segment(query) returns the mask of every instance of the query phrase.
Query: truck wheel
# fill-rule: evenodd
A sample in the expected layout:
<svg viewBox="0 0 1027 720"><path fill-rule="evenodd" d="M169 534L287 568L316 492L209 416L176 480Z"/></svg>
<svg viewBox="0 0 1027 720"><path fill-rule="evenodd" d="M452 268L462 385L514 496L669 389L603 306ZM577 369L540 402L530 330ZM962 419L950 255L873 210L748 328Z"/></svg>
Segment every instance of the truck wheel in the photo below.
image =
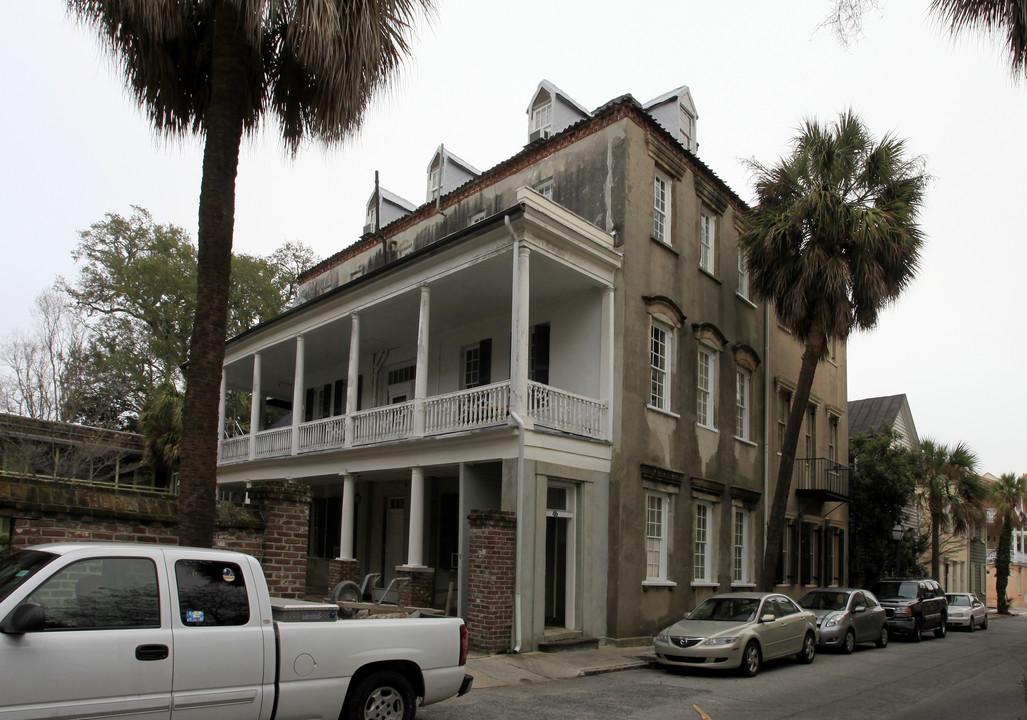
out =
<svg viewBox="0 0 1027 720"><path fill-rule="evenodd" d="M942 638L946 637L947 631L947 619L943 615L940 625L934 630L934 634L936 638Z"/></svg>
<svg viewBox="0 0 1027 720"><path fill-rule="evenodd" d="M391 671L380 671L367 676L355 688L349 702L349 710L346 716L347 720L413 720L415 713L415 699L411 685L401 674Z"/></svg>

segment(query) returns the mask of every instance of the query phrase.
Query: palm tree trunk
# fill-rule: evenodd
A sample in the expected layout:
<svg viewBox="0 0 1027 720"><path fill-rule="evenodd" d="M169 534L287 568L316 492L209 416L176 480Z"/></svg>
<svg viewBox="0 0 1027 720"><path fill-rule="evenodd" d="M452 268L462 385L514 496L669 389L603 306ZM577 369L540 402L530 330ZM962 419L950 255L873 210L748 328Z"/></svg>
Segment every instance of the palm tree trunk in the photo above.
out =
<svg viewBox="0 0 1027 720"><path fill-rule="evenodd" d="M1009 605L1006 594L1008 585L1008 581L1012 551L1012 520L1008 517L1004 520L996 555L996 603L998 614L1009 614Z"/></svg>
<svg viewBox="0 0 1027 720"><path fill-rule="evenodd" d="M220 2L216 12L211 67L211 104L203 121L205 141L198 224L197 305L190 350L183 418L179 495L179 544L208 547L213 544L216 507L216 473L219 432L217 423L227 320L227 311L234 223L235 188L243 124L244 100L243 94L247 48L235 2Z"/></svg>
<svg viewBox="0 0 1027 720"><path fill-rule="evenodd" d="M941 525L941 509L936 512L932 511L931 520L931 577L937 580L940 578L940 559L941 549L940 545L941 541L940 535Z"/></svg>
<svg viewBox="0 0 1027 720"><path fill-rule="evenodd" d="M804 350L795 394L790 408L781 451L781 459L769 519L761 585L767 591L773 589L780 560L785 526L785 518L790 491L795 457L800 430L806 411L817 367L823 355L826 338L824 332L817 332L807 343Z"/></svg>

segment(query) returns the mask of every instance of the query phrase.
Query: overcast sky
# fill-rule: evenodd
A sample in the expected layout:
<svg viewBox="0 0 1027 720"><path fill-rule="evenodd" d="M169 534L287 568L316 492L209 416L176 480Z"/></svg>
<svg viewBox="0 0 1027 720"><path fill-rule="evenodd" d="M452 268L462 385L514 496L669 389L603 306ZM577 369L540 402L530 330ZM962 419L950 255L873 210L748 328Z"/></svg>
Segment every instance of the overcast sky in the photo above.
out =
<svg viewBox="0 0 1027 720"><path fill-rule="evenodd" d="M770 163L785 153L803 117L829 120L851 106L878 136L890 131L907 140L911 152L925 155L934 178L921 219L928 239L917 283L881 319L878 329L849 341L849 399L906 393L919 433L947 443L967 441L981 457L981 471L1027 473L1027 452L1016 438L1027 395L1019 366L1026 349L1022 280L1027 248L1015 218L1022 216L1027 145L1027 88L1012 81L997 39L952 39L927 12L928 0L882 0L882 10L866 17L863 40L847 50L818 26L830 9L829 0L655 1L630 4L600 0L534 0L497 4L473 0L439 0L436 22L418 30L412 58L389 93L374 104L358 137L339 148L303 147L295 161L286 157L272 132L246 142L238 175L235 250L266 255L288 240L303 242L325 258L357 239L377 169L383 186L417 204L424 201L427 163L440 143L483 171L519 151L527 139L526 105L541 79L548 79L589 110L628 92L643 103L681 85L689 85L698 113L699 156L745 200L753 198L744 158ZM71 254L81 231L111 212L128 215L133 204L149 209L157 222L178 224L195 237L200 171L199 141L167 141L154 135L89 30L66 18L61 0L0 2L0 26L8 29L0 50L0 67L7 68L0 90L0 199L5 273L0 288L0 338L29 327L32 300L59 275L75 276Z"/></svg>

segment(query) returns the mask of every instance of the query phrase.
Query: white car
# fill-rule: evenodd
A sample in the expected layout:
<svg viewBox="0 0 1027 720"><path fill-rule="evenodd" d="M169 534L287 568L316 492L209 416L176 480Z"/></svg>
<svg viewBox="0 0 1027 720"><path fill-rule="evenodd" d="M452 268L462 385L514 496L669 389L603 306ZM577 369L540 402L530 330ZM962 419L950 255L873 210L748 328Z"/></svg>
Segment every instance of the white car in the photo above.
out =
<svg viewBox="0 0 1027 720"><path fill-rule="evenodd" d="M988 626L987 608L973 593L947 593L946 597L948 604L947 625L954 628L964 628L972 632L978 627L986 630Z"/></svg>
<svg viewBox="0 0 1027 720"><path fill-rule="evenodd" d="M662 630L653 640L657 660L665 666L734 669L749 677L756 675L764 661L792 655L804 665L814 661L818 636L815 614L801 608L787 596L777 593L737 592L716 595L708 599L680 621Z"/></svg>

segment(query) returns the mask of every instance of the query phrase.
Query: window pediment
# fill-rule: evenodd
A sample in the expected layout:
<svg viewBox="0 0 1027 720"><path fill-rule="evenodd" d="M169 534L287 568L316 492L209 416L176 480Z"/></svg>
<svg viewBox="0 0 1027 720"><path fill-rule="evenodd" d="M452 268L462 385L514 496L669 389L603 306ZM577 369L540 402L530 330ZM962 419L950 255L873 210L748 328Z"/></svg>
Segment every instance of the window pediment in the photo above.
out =
<svg viewBox="0 0 1027 720"><path fill-rule="evenodd" d="M736 364L752 372L756 371L760 364L760 358L753 348L745 344L737 344L733 346L734 357Z"/></svg>
<svg viewBox="0 0 1027 720"><path fill-rule="evenodd" d="M661 316L678 330L684 325L686 317L676 303L671 299L665 296L643 296L647 311L651 315L657 315Z"/></svg>
<svg viewBox="0 0 1027 720"><path fill-rule="evenodd" d="M695 338L701 343L706 345L718 351L723 350L727 345L728 341L721 331L713 323L696 323L692 325Z"/></svg>

